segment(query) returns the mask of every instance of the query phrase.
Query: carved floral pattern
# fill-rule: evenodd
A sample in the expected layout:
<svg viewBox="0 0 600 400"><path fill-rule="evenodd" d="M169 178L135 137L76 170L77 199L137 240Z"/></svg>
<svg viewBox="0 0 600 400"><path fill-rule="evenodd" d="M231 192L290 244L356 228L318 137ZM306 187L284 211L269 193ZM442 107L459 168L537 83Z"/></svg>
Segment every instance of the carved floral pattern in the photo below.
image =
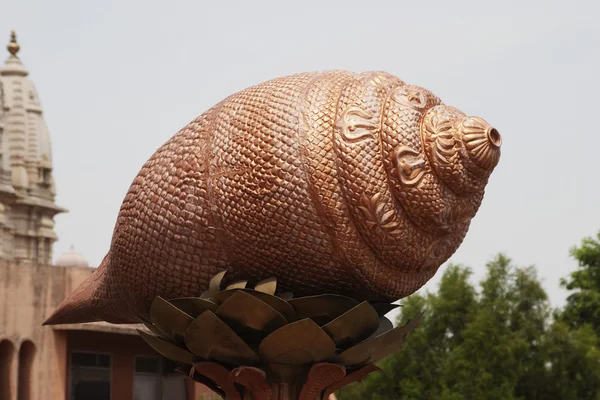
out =
<svg viewBox="0 0 600 400"><path fill-rule="evenodd" d="M413 186L418 185L425 173L425 161L420 152L409 147L405 146L399 146L394 151L393 163L394 167L394 173L404 186Z"/></svg>
<svg viewBox="0 0 600 400"><path fill-rule="evenodd" d="M342 137L348 142L355 142L364 140L371 136L378 127L376 123L373 120L373 115L366 111L358 107L350 107L344 111L336 126L340 129Z"/></svg>
<svg viewBox="0 0 600 400"><path fill-rule="evenodd" d="M391 98L399 104L418 110L422 110L427 106L428 100L426 95L423 91L418 88L414 87L400 87L394 91Z"/></svg>
<svg viewBox="0 0 600 400"><path fill-rule="evenodd" d="M402 233L400 223L397 218L397 213L395 209L385 211L385 204L381 200L381 193L377 193L371 197L365 194L361 195L361 203L363 204L358 207L365 217L367 225L372 229L378 229L382 232L388 235L395 236Z"/></svg>

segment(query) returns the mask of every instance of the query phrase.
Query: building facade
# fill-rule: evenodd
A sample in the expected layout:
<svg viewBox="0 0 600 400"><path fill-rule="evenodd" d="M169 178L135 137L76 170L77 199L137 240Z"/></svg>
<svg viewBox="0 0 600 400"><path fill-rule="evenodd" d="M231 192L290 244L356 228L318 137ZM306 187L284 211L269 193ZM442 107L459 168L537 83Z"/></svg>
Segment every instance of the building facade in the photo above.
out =
<svg viewBox="0 0 600 400"><path fill-rule="evenodd" d="M205 388L188 380L181 374L174 371L174 365L153 351L139 336L136 329L146 329L136 325L114 325L106 323L95 323L42 327L42 323L66 295L93 272L94 268L82 267L65 267L35 264L20 264L0 260L0 400L140 400L196 400L204 393L206 398L211 396Z"/></svg>
<svg viewBox="0 0 600 400"><path fill-rule="evenodd" d="M68 294L80 283L96 270L87 266L87 261L72 249L57 259L57 265L52 265L52 246L57 237L54 231L54 215L67 211L54 203L56 190L52 172L52 157L49 136L38 95L26 69L18 56L19 46L13 31L8 48L10 55L0 70L0 400L188 400L212 397L211 392L174 371L174 365L153 351L136 333L144 326L97 323L42 327L42 323Z"/></svg>

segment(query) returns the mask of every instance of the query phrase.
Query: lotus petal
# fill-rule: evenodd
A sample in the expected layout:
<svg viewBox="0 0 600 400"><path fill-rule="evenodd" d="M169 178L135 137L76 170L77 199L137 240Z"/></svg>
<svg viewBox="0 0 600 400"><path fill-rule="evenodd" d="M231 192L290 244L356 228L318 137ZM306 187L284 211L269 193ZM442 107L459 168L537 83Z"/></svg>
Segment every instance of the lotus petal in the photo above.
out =
<svg viewBox="0 0 600 400"><path fill-rule="evenodd" d="M278 297L285 301L288 301L292 299L293 297L293 293L289 292L285 292L280 294L279 293Z"/></svg>
<svg viewBox="0 0 600 400"><path fill-rule="evenodd" d="M193 368L199 374L206 377L215 383L216 385L224 390L225 394L224 398L228 400L241 400L240 394L233 381L229 379L229 371L222 365L212 362L197 362L199 363L194 363ZM191 370L189 375L192 375Z"/></svg>
<svg viewBox="0 0 600 400"><path fill-rule="evenodd" d="M193 353L203 358L233 364L254 364L258 362L259 358L253 350L224 322L212 312L207 310L191 323L185 333L185 343L188 349Z"/></svg>
<svg viewBox="0 0 600 400"><path fill-rule="evenodd" d="M308 373L306 382L303 386L299 395L298 400L320 400L321 393L328 387L343 379L346 374L346 368L339 365L328 363L320 363L312 366Z"/></svg>
<svg viewBox="0 0 600 400"><path fill-rule="evenodd" d="M274 295L277 287L277 280L274 276L270 278L264 279L255 286L255 290L272 295Z"/></svg>
<svg viewBox="0 0 600 400"><path fill-rule="evenodd" d="M212 381L206 377L200 374L192 367L189 372L184 368L179 366L175 368L175 371L180 372L187 376L194 381L203 384L211 390L220 397L224 399L225 397L225 392Z"/></svg>
<svg viewBox="0 0 600 400"><path fill-rule="evenodd" d="M164 299L159 296L153 300L150 310L151 319L155 326L169 338L176 340L180 340L183 336L188 326L193 320L193 318Z"/></svg>
<svg viewBox="0 0 600 400"><path fill-rule="evenodd" d="M379 325L377 329L369 338L373 338L378 336L393 329L393 324L389 319L385 317L381 317L379 323Z"/></svg>
<svg viewBox="0 0 600 400"><path fill-rule="evenodd" d="M144 326L154 335L166 339L165 335L155 326L150 322L140 316L138 316Z"/></svg>
<svg viewBox="0 0 600 400"><path fill-rule="evenodd" d="M272 388L267 379L266 373L262 370L254 367L242 366L235 369L230 372L230 379L246 388L251 394L251 400L272 400Z"/></svg>
<svg viewBox="0 0 600 400"><path fill-rule="evenodd" d="M337 348L345 348L352 344L356 343L367 338L376 331L379 325L379 316L373 307L367 302L363 302L325 325L321 328L335 341Z"/></svg>
<svg viewBox="0 0 600 400"><path fill-rule="evenodd" d="M288 303L293 306L299 318L320 318L328 321L336 318L359 304L359 302L351 298L339 295L324 294L326 295L321 295L302 297L289 300Z"/></svg>
<svg viewBox="0 0 600 400"><path fill-rule="evenodd" d="M347 375L342 379L328 387L324 392L321 400L329 400L331 394L332 394L339 389L347 385L361 380L368 375L373 372L377 371L381 371L381 369L375 365L371 364L364 367L360 369L356 370L351 373Z"/></svg>
<svg viewBox="0 0 600 400"><path fill-rule="evenodd" d="M246 287L248 281L238 281L231 284L226 287L226 290L235 289L242 289Z"/></svg>
<svg viewBox="0 0 600 400"><path fill-rule="evenodd" d="M233 289L221 291L213 297L220 303L222 303L228 298L238 291L242 291L253 296L266 303L277 311L286 318L287 321L292 321L296 320L296 314L293 307L285 301L278 297L274 296L258 291L250 289Z"/></svg>
<svg viewBox="0 0 600 400"><path fill-rule="evenodd" d="M242 291L237 291L225 300L218 308L216 312L217 315L228 322L232 322L242 328L249 328L258 331L269 333L283 326L288 322L280 313L263 301L249 294Z"/></svg>
<svg viewBox="0 0 600 400"><path fill-rule="evenodd" d="M212 295L210 291L209 290L205 290L207 291L202 292L200 296L201 299L205 299L209 300L212 299Z"/></svg>
<svg viewBox="0 0 600 400"><path fill-rule="evenodd" d="M195 297L184 297L182 298L177 298L169 300L169 302L192 317L195 318L207 310L215 312L219 305L206 299Z"/></svg>
<svg viewBox="0 0 600 400"><path fill-rule="evenodd" d="M226 271L221 271L211 278L210 282L209 283L209 288L208 290L211 295L213 295L220 291L220 289L221 283L223 278L226 273Z"/></svg>
<svg viewBox="0 0 600 400"><path fill-rule="evenodd" d="M382 317L393 310L401 306L397 304L387 303L373 303L375 304L371 304L371 305L377 312L380 317Z"/></svg>
<svg viewBox="0 0 600 400"><path fill-rule="evenodd" d="M263 361L270 364L289 364L294 365L316 363L332 357L335 352L335 344L329 336L314 322L310 319L306 318L286 325L267 336L261 343L258 350Z"/></svg>
<svg viewBox="0 0 600 400"><path fill-rule="evenodd" d="M142 339L156 351L160 354L169 359L179 363L191 365L194 361L194 355L188 351L157 337L148 334L140 330L137 330Z"/></svg>
<svg viewBox="0 0 600 400"><path fill-rule="evenodd" d="M407 334L414 329L416 325L420 322L421 315L401 327L397 327L376 337L372 337L349 349L343 352L336 357L336 361L344 365L350 366L371 364L380 360L399 348Z"/></svg>

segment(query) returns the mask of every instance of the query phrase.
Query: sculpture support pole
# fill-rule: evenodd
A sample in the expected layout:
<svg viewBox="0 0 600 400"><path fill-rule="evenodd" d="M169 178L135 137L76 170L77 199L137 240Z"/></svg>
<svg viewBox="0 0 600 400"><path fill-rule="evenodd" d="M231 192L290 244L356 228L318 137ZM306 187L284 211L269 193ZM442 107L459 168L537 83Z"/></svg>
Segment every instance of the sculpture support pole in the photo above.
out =
<svg viewBox="0 0 600 400"><path fill-rule="evenodd" d="M271 399L276 400L294 400L298 398L297 395L298 392L297 387L294 383L284 383L282 382L278 384L273 384L273 395Z"/></svg>
<svg viewBox="0 0 600 400"><path fill-rule="evenodd" d="M289 366L283 366L276 368L274 375L275 382L272 385L272 395L271 399L284 400L289 400L298 399L301 385L300 377L303 371L303 369L294 368Z"/></svg>

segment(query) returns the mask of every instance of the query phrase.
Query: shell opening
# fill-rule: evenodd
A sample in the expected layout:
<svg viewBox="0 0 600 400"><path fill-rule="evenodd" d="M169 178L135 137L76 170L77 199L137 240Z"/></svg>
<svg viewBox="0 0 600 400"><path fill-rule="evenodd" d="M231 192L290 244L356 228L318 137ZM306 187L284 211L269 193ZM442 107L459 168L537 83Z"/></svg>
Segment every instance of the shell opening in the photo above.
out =
<svg viewBox="0 0 600 400"><path fill-rule="evenodd" d="M491 144L497 148L499 148L500 147L502 143L502 139L500 134L497 129L493 128L492 128L488 130L487 135L488 139Z"/></svg>

